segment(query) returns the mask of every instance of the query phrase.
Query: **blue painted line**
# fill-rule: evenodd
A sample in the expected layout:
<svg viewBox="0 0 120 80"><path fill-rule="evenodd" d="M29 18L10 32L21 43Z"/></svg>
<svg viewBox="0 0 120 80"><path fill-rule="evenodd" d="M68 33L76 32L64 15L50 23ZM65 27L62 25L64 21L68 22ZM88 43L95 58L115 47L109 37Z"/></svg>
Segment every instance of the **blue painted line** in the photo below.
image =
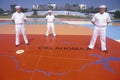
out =
<svg viewBox="0 0 120 80"><path fill-rule="evenodd" d="M60 73L52 72L47 72L44 70L30 70L19 68L19 64L18 61L15 56L6 55L4 54L0 54L0 56L9 57L7 58L12 58L16 65L16 70L19 70L25 72L30 72L28 73L34 72L38 72L44 74L45 76L49 76L54 75L61 76L67 73L65 72Z"/></svg>
<svg viewBox="0 0 120 80"><path fill-rule="evenodd" d="M93 64L103 64L103 66L105 70L109 71L110 72L114 73L114 74L116 73L115 70L109 67L109 63L110 63L110 61L120 61L120 58L108 57L108 58L104 58L102 55L99 54L91 54L91 56L98 57L101 59L94 62L92 62L87 64L84 64L80 70L81 70L85 69L88 65L93 65ZM104 58L104 59L103 58Z"/></svg>
<svg viewBox="0 0 120 80"><path fill-rule="evenodd" d="M88 66L92 64L92 65L95 64L103 64L105 70L107 70L113 73L115 73L115 70L111 68L109 68L109 65L110 61L120 61L120 58L111 57L105 58L101 55L99 54L92 54L89 56L98 57L101 59L94 61L96 62L91 62L87 64L85 64L78 70L77 71L81 72L83 70ZM18 61L15 56L6 55L4 54L0 54L1 58L2 56L6 57L14 59L13 60L16 64L16 70L19 70L25 72L31 72L29 73L34 72L38 72L44 74L45 76L49 76L53 75L60 76L71 73L69 72L62 72L58 73L54 72L47 72L44 70L30 70L19 68L19 64Z"/></svg>
<svg viewBox="0 0 120 80"><path fill-rule="evenodd" d="M39 21L35 22L25 22L25 24L48 24L44 21L38 22ZM11 22L0 22L0 25L13 24L13 22L9 21ZM54 22L56 24L68 24L63 22L58 21Z"/></svg>

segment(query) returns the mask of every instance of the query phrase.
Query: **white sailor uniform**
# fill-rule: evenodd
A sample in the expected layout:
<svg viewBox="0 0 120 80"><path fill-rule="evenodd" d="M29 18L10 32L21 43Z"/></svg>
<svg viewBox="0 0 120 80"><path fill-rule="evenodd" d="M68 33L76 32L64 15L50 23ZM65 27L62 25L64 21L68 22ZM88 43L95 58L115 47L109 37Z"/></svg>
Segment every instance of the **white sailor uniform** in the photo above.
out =
<svg viewBox="0 0 120 80"><path fill-rule="evenodd" d="M47 30L45 35L48 36L49 35L50 27L52 30L53 36L57 36L56 35L54 27L54 23L55 19L54 15L47 15L45 19L46 19L47 23Z"/></svg>
<svg viewBox="0 0 120 80"><path fill-rule="evenodd" d="M94 31L89 45L88 47L92 49L93 49L97 38L98 34L100 34L101 48L102 51L105 51L106 49L106 30L107 24L111 21L110 17L108 13L104 12L103 14L99 13L96 13L93 18L92 21L93 22L95 23Z"/></svg>
<svg viewBox="0 0 120 80"><path fill-rule="evenodd" d="M12 15L12 21L13 19L15 23L16 37L16 43L14 44L19 45L20 43L19 35L21 31L22 32L25 43L26 44L28 44L28 40L26 34L25 28L24 25L24 21L28 19L26 17L21 11L20 13L16 12Z"/></svg>

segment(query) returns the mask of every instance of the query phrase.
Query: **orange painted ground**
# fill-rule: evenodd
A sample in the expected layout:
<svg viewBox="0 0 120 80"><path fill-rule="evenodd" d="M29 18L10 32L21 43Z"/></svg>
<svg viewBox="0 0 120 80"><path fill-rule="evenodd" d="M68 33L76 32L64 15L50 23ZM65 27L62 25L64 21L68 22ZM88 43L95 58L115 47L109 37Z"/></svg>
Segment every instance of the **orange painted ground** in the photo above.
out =
<svg viewBox="0 0 120 80"><path fill-rule="evenodd" d="M46 25L44 24L35 24L33 25L26 25L26 31L28 38L30 42L30 45L25 45L22 36L21 37L21 44L19 47L15 47L15 36L14 25L0 25L0 80L120 80L120 49L120 43L114 41L108 38L107 39L108 54L101 52L100 47L100 43L99 39L97 40L96 45L94 50L88 51L86 49L89 43L91 37L92 31L90 28L82 26L76 25L61 24L61 25L56 24L55 27L57 35L57 37L52 37L52 35L48 36L50 37L46 37L44 36L46 29ZM24 53L19 55L15 53L18 50L22 50L26 51ZM72 19L75 20L77 19Z"/></svg>
<svg viewBox="0 0 120 80"><path fill-rule="evenodd" d="M63 24L59 25L57 23L55 26L55 30L57 35L91 35L92 34L92 30L90 28L82 26L76 25ZM34 34L36 35L43 34L41 35L45 34L46 28L46 24L35 24L31 25L31 23L29 26L29 24L25 26L26 30L26 33L29 34ZM0 34L15 34L15 26L10 24L11 25L0 25Z"/></svg>
<svg viewBox="0 0 120 80"><path fill-rule="evenodd" d="M100 51L100 46L99 39L98 39L94 50L88 51L86 49L89 43L91 36L83 35L57 35L57 37L51 37L53 36L45 37L42 35L29 34L28 36L30 43L30 45L26 45L24 44L22 36L21 37L21 44L20 46L16 48L14 39L15 39L15 35L13 34L0 34L0 80L120 80L120 44L108 38L107 39L108 54L106 54ZM18 55L16 54L16 50L22 50L26 51L22 54Z"/></svg>
<svg viewBox="0 0 120 80"><path fill-rule="evenodd" d="M120 23L114 23L111 25L120 26Z"/></svg>

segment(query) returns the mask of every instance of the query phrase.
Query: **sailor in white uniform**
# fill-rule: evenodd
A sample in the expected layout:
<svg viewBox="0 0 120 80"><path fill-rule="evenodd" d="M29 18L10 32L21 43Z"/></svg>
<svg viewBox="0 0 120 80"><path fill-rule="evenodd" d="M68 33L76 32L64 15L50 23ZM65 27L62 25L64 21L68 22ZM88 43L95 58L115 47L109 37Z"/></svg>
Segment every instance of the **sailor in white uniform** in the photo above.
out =
<svg viewBox="0 0 120 80"><path fill-rule="evenodd" d="M101 49L103 52L107 53L106 42L106 30L107 26L111 21L109 14L105 12L106 6L104 5L100 5L99 8L99 13L96 13L92 19L92 23L94 26L94 31L89 45L87 49L88 50L94 49L95 44L98 34L100 35Z"/></svg>
<svg viewBox="0 0 120 80"><path fill-rule="evenodd" d="M21 6L16 6L15 9L16 7L16 11L17 12L13 13L12 17L12 21L15 23L16 37L16 44L15 42L16 46L16 47L20 45L20 39L19 38L20 32L22 32L24 40L26 45L29 45L28 39L27 38L25 29L24 24L24 23L27 19L25 15L21 12Z"/></svg>
<svg viewBox="0 0 120 80"><path fill-rule="evenodd" d="M45 36L49 36L50 27L52 30L53 36L57 36L56 35L54 27L54 23L55 19L54 15L52 15L52 11L50 10L49 9L48 14L45 19L46 19L47 25L47 30Z"/></svg>

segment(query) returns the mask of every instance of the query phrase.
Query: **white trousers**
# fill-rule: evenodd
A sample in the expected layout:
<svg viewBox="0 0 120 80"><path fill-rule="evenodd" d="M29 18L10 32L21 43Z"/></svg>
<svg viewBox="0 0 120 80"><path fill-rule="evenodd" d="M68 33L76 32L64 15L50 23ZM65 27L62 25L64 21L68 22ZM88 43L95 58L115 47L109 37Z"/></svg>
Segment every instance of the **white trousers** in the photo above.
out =
<svg viewBox="0 0 120 80"><path fill-rule="evenodd" d="M57 35L55 34L54 23L47 23L47 28L46 35L49 35L50 27L52 30L53 35Z"/></svg>
<svg viewBox="0 0 120 80"><path fill-rule="evenodd" d="M17 24L15 30L16 28L16 45L19 45L20 43L20 35L19 37L20 33L21 31L26 45L28 43L28 39L27 38L25 29L24 24L20 25L22 24Z"/></svg>
<svg viewBox="0 0 120 80"><path fill-rule="evenodd" d="M103 28L95 27L92 37L90 43L88 47L92 49L94 48L95 44L98 34L100 34L101 50L103 51L106 50L106 28Z"/></svg>

